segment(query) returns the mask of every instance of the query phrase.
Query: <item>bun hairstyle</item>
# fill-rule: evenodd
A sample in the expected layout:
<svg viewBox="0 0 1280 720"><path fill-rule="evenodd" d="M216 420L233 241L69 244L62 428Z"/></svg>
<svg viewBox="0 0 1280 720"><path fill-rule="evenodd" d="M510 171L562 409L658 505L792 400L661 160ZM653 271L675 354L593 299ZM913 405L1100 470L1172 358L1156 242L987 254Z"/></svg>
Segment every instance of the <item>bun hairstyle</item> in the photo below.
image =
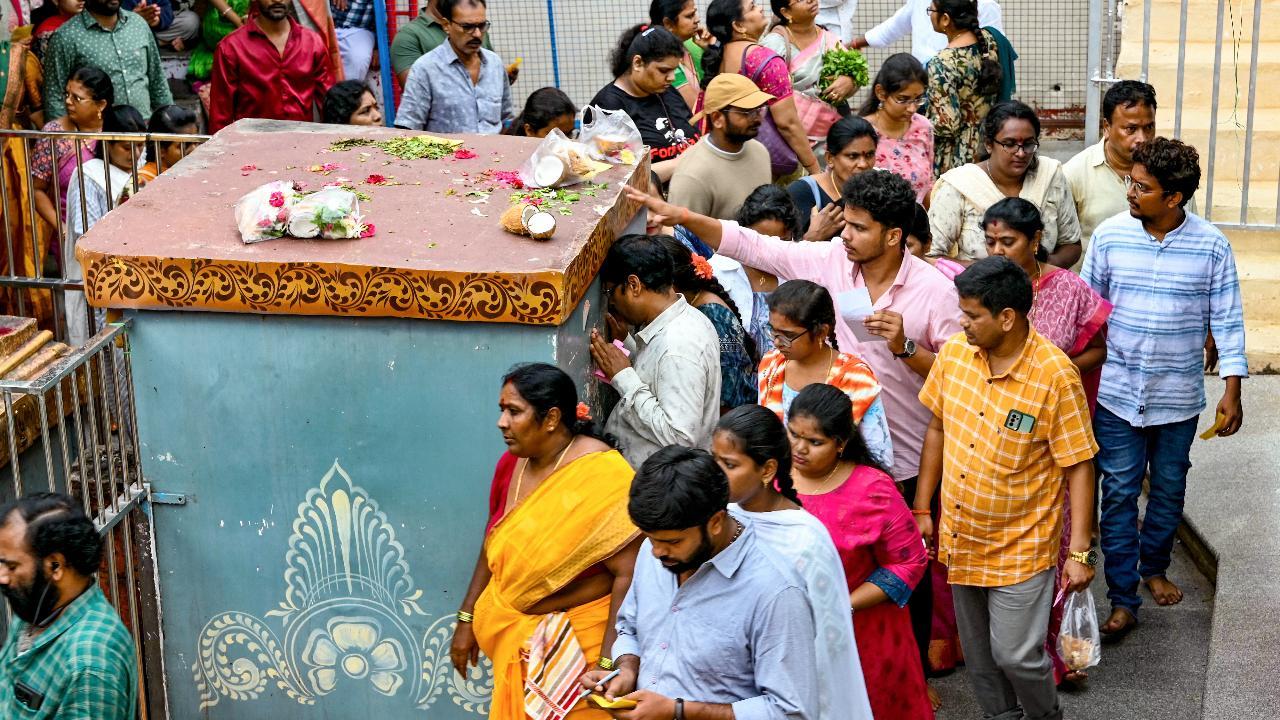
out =
<svg viewBox="0 0 1280 720"><path fill-rule="evenodd" d="M789 413L789 418L810 417L817 423L823 435L845 445L839 458L887 472L872 456L852 417L852 403L845 393L831 385L814 383L804 387L792 402Z"/></svg>
<svg viewBox="0 0 1280 720"><path fill-rule="evenodd" d="M705 26L707 31L716 38L717 43L705 49L701 61L704 76L701 87L707 87L713 78L720 73L726 44L732 40L734 23L739 22L744 18L742 0L712 0L707 12Z"/></svg>
<svg viewBox="0 0 1280 720"><path fill-rule="evenodd" d="M654 26L663 26L667 22L676 23L680 15L692 0L652 0L649 9L649 23Z"/></svg>
<svg viewBox="0 0 1280 720"><path fill-rule="evenodd" d="M723 432L731 436L737 448L759 466L771 460L776 461L775 485L778 492L791 501L801 505L791 474L792 462L790 443L786 428L774 412L761 405L751 404L737 407L721 417L716 427L716 432Z"/></svg>
<svg viewBox="0 0 1280 720"><path fill-rule="evenodd" d="M1044 230L1044 224L1039 210L1032 202L1019 197L1010 197L1001 200L994 204L986 211L982 223L983 229L996 222L1002 222L1011 229L1023 235L1036 246L1035 258L1043 263L1048 261L1048 253L1042 244L1036 241L1036 234Z"/></svg>
<svg viewBox="0 0 1280 720"><path fill-rule="evenodd" d="M612 447L616 446L614 439L601 433L591 419L579 419L577 414L578 402L577 388L570 377L558 367L546 363L534 362L515 366L502 378L502 385L511 384L521 396L533 409L535 416L540 420L544 419L553 407L560 410L561 423L573 435L583 435L603 441Z"/></svg>
<svg viewBox="0 0 1280 720"><path fill-rule="evenodd" d="M736 215L736 222L743 227L750 227L764 220L777 220L790 234L790 240L801 240L799 213L792 198L786 189L773 184L766 184L758 187L748 195Z"/></svg>
<svg viewBox="0 0 1280 720"><path fill-rule="evenodd" d="M839 350L835 330L836 325L835 309L832 297L826 288L808 280L791 280L783 283L769 296L767 303L769 311L779 313L814 334L822 324L828 324L827 340L833 349Z"/></svg>
<svg viewBox="0 0 1280 720"><path fill-rule="evenodd" d="M841 152L850 144L859 138L866 137L871 139L873 145L878 145L880 137L872 125L865 119L857 115L850 115L837 121L830 126L827 135L827 144L826 148L828 153L837 155Z"/></svg>
<svg viewBox="0 0 1280 720"><path fill-rule="evenodd" d="M881 103L875 92L875 86L880 86L887 96L900 91L913 82L919 82L924 88L928 88L928 73L919 60L909 53L896 53L885 60L875 77L867 99L858 111L858 115L865 116L875 113L880 107Z"/></svg>
<svg viewBox="0 0 1280 720"><path fill-rule="evenodd" d="M656 237L671 255L674 269L674 286L678 292L696 292L706 291L718 297L736 317L741 318L739 310L727 291L715 277L703 278L697 274L693 261L693 253L681 242L672 236L661 235ZM748 333L743 332L743 342L753 365L758 365L760 359L755 341Z"/></svg>
<svg viewBox="0 0 1280 720"><path fill-rule="evenodd" d="M987 41L980 28L977 0L934 0L938 14L950 16L953 25L959 29L973 32L977 38L977 48L981 61L978 89L983 95L994 96L998 94L1002 80L1002 71L998 61L987 57L991 50Z"/></svg>
<svg viewBox="0 0 1280 720"><path fill-rule="evenodd" d="M610 71L615 79L627 73L631 66L633 57L639 56L642 62L646 64L672 57L681 58L684 52L683 44L669 31L659 25L639 24L624 31L610 56Z"/></svg>

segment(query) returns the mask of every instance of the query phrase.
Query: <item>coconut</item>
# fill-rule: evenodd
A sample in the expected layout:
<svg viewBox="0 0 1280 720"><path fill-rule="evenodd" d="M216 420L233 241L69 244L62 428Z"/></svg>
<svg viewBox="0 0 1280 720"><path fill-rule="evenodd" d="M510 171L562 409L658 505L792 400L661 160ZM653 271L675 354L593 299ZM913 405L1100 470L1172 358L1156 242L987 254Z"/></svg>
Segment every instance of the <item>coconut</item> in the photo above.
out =
<svg viewBox="0 0 1280 720"><path fill-rule="evenodd" d="M521 204L522 209L521 214L521 222L523 227L527 229L530 218L539 211L539 206L532 204Z"/></svg>
<svg viewBox="0 0 1280 720"><path fill-rule="evenodd" d="M614 155L627 148L627 138L622 136L612 135L600 135L595 138L595 142L600 153L604 155Z"/></svg>
<svg viewBox="0 0 1280 720"><path fill-rule="evenodd" d="M551 238L554 234L556 227L556 221L554 215L548 212L535 209L535 212L529 214L524 223L526 230L531 237L537 240L546 240Z"/></svg>
<svg viewBox="0 0 1280 720"><path fill-rule="evenodd" d="M568 173L569 169L568 163L563 159L557 156L549 154L539 159L533 170L533 179L535 184L540 187L555 187L564 180Z"/></svg>
<svg viewBox="0 0 1280 720"><path fill-rule="evenodd" d="M504 230L511 233L521 235L525 234L524 223L522 219L522 212L527 207L532 207L522 204L514 204L507 208L502 214L500 218L500 222Z"/></svg>

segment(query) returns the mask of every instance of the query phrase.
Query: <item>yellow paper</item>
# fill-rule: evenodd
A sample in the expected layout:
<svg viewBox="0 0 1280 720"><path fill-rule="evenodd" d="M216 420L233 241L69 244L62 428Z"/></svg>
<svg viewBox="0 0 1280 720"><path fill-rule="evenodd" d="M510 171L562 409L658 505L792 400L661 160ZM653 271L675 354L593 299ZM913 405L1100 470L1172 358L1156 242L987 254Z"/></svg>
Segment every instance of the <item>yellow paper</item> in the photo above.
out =
<svg viewBox="0 0 1280 720"><path fill-rule="evenodd" d="M602 695L592 694L588 698L591 703L602 709L629 709L637 707L636 701L624 698L618 698L611 701Z"/></svg>
<svg viewBox="0 0 1280 720"><path fill-rule="evenodd" d="M1200 435L1201 440L1208 440L1216 436L1217 432L1224 426L1226 417L1223 413L1218 413L1214 424Z"/></svg>
<svg viewBox="0 0 1280 720"><path fill-rule="evenodd" d="M460 147L463 143L463 141L426 134L420 134L419 136L422 140L431 144L437 144L446 145L452 148Z"/></svg>

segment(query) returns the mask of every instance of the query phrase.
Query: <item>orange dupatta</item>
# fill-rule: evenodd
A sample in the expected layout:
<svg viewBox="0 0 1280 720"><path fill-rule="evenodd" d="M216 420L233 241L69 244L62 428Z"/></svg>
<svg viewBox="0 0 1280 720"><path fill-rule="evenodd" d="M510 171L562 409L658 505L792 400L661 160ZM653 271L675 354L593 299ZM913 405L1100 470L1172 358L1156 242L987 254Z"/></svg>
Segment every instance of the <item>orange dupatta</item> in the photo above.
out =
<svg viewBox="0 0 1280 720"><path fill-rule="evenodd" d="M491 529L485 542L491 579L475 606L473 630L480 648L494 665L494 688L489 717L493 720L524 720L524 664L520 653L544 617L521 612L558 591L588 569L617 553L638 534L627 513L627 500L634 471L616 450L586 454L556 471ZM588 663L598 657L608 621L610 595L565 611ZM606 713L584 707L569 714L569 718L608 717Z"/></svg>

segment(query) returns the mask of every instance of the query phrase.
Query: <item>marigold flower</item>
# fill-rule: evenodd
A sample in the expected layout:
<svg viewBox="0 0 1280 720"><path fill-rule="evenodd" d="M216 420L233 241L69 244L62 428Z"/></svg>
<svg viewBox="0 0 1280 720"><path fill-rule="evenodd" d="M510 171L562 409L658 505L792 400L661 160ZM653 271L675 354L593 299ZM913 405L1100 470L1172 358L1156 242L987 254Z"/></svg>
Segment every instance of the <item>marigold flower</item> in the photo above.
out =
<svg viewBox="0 0 1280 720"><path fill-rule="evenodd" d="M711 280L715 277L713 268L707 260L700 255L693 254L692 264L694 268L695 275L704 280Z"/></svg>
<svg viewBox="0 0 1280 720"><path fill-rule="evenodd" d="M579 402L576 407L576 419L584 422L592 420L589 406L584 402Z"/></svg>

